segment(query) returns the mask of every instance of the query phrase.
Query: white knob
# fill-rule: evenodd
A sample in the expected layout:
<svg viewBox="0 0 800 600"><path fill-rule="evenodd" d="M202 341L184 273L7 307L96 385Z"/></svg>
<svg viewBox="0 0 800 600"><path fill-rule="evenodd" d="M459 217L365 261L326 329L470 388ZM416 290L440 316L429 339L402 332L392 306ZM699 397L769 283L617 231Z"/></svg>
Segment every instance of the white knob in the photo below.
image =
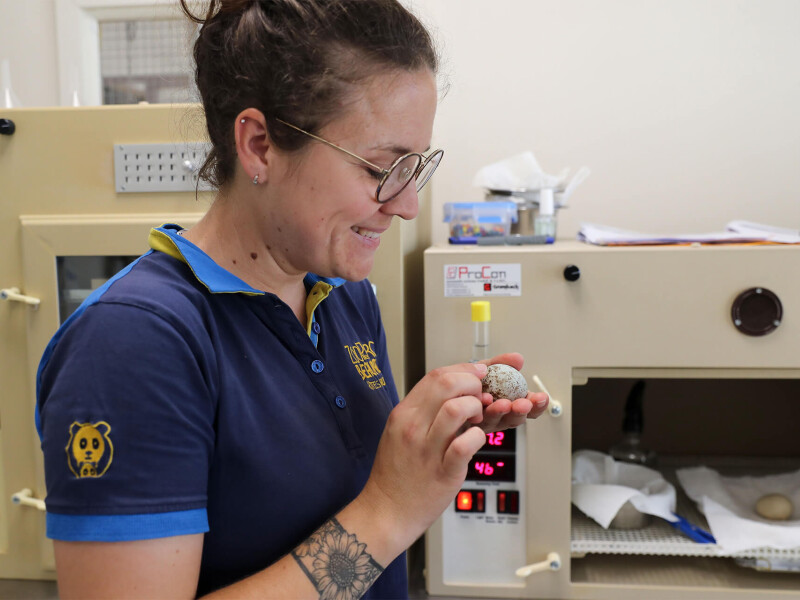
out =
<svg viewBox="0 0 800 600"><path fill-rule="evenodd" d="M545 560L540 562L531 564L520 568L515 571L516 576L523 578L527 577L534 573L549 570L556 571L561 568L561 562L559 554L555 552L550 552Z"/></svg>
<svg viewBox="0 0 800 600"><path fill-rule="evenodd" d="M554 399L541 380L536 374L531 377L533 381L539 389L541 391L545 393L549 396L549 400L548 411L551 416L556 417L560 417L563 413L563 409L562 405L559 401Z"/></svg>
<svg viewBox="0 0 800 600"><path fill-rule="evenodd" d="M12 287L8 288L0 289L0 299L22 302L30 305L37 306L40 304L40 300L41 299L21 294L19 288Z"/></svg>
<svg viewBox="0 0 800 600"><path fill-rule="evenodd" d="M13 503L36 508L42 511L46 511L46 506L43 500L33 497L32 491L28 488L26 488L14 494L11 497Z"/></svg>
<svg viewBox="0 0 800 600"><path fill-rule="evenodd" d="M561 416L563 413L561 402L551 399L548 406L548 410L550 415L557 418Z"/></svg>

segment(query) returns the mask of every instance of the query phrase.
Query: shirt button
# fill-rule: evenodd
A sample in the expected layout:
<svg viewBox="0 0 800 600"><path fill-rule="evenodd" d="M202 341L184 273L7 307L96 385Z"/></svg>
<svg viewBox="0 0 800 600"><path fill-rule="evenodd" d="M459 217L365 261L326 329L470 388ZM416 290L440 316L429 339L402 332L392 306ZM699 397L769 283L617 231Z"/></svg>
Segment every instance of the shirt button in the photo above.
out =
<svg viewBox="0 0 800 600"><path fill-rule="evenodd" d="M338 408L345 408L347 403L343 396L338 396L335 398L335 402Z"/></svg>
<svg viewBox="0 0 800 600"><path fill-rule="evenodd" d="M322 361L318 360L314 360L311 364L311 368L313 372L317 373L321 373L324 369L324 364Z"/></svg>
<svg viewBox="0 0 800 600"><path fill-rule="evenodd" d="M321 329L320 325L316 321L312 323L312 329L314 333L319 334L319 333Z"/></svg>

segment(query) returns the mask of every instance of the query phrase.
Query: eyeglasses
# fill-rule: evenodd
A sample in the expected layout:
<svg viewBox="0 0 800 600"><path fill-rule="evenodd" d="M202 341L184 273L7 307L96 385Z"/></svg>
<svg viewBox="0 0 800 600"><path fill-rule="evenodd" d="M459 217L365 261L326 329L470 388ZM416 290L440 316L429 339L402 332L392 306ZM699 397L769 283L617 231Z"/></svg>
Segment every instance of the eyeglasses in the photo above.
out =
<svg viewBox="0 0 800 600"><path fill-rule="evenodd" d="M434 151L426 157L419 153L408 153L396 159L388 169L384 169L349 151L320 137L282 120L276 118L277 121L295 130L344 153L370 166L375 172L375 178L380 177L376 192L376 201L380 203L388 202L400 194L412 180L416 178L416 191L420 191L430 179L442 159L444 151L440 149Z"/></svg>

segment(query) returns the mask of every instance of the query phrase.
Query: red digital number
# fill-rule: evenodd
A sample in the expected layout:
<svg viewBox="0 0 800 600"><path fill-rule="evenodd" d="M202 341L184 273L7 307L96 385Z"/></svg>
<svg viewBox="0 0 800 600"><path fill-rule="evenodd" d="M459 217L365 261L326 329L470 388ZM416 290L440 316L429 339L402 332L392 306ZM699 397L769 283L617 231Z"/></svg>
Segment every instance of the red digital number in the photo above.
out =
<svg viewBox="0 0 800 600"><path fill-rule="evenodd" d="M493 433L488 433L487 436L489 445L497 446L501 446L505 435L504 432L497 432Z"/></svg>
<svg viewBox="0 0 800 600"><path fill-rule="evenodd" d="M485 462L487 463L481 462L475 462L475 469L483 475L487 476L491 476L494 472L494 468L491 463Z"/></svg>

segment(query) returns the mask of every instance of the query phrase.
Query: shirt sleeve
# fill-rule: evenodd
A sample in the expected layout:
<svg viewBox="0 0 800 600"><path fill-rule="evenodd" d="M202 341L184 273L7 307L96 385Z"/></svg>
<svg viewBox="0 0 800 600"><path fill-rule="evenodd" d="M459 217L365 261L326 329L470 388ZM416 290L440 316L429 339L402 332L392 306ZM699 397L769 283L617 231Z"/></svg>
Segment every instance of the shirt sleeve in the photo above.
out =
<svg viewBox="0 0 800 600"><path fill-rule="evenodd" d="M87 307L56 334L45 353L38 378L38 413L47 489L47 536L60 540L105 541L134 540L204 532L208 530L206 507L209 468L214 444L214 421L217 383L213 347L198 315L173 320L141 306L100 302Z"/></svg>

